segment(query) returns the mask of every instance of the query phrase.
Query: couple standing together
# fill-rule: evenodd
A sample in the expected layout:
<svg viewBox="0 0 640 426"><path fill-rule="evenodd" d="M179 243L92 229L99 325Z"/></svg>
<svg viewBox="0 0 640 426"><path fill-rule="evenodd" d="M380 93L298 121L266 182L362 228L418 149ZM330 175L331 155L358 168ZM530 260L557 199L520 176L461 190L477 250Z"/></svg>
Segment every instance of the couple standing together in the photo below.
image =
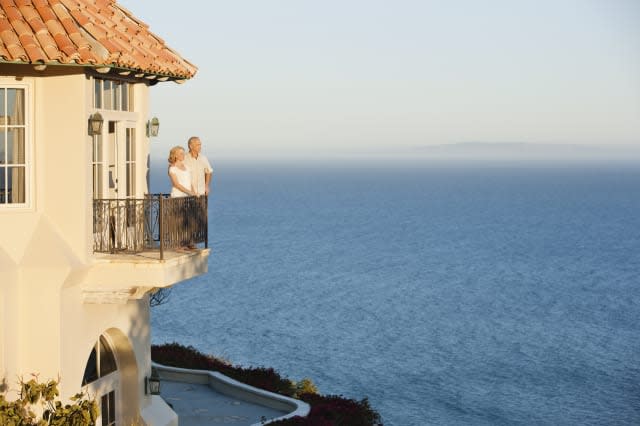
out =
<svg viewBox="0 0 640 426"><path fill-rule="evenodd" d="M168 160L169 164L168 173L172 184L171 197L179 197L208 195L213 170L207 158L201 153L202 145L199 137L194 136L189 138L188 143L188 153L180 146L173 147L170 151Z"/></svg>

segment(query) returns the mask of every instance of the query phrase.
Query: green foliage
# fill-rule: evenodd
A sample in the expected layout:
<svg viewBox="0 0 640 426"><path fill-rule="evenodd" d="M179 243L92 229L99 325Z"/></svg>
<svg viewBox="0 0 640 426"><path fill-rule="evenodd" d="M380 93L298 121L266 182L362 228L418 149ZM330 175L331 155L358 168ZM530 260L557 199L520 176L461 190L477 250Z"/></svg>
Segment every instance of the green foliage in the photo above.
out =
<svg viewBox="0 0 640 426"><path fill-rule="evenodd" d="M20 397L14 401L7 401L4 395L0 395L0 425L13 426L84 426L95 425L98 414L97 403L91 399L87 399L83 393L78 393L71 398L72 403L63 405L60 401L55 399L59 396L58 386L59 382L54 380L43 383L38 382L36 378L26 381L20 380ZM43 414L39 420L34 410L39 404Z"/></svg>

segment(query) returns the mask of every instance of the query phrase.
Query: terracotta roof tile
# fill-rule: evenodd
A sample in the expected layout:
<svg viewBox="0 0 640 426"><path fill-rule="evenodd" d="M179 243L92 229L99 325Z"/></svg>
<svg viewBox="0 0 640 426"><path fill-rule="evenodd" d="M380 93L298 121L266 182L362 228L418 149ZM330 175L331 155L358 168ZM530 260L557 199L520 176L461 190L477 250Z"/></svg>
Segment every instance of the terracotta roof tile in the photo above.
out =
<svg viewBox="0 0 640 426"><path fill-rule="evenodd" d="M54 20L49 20L46 24L47 29L51 36L52 36L55 40L56 36L63 35L67 35L67 32L63 26L60 21Z"/></svg>
<svg viewBox="0 0 640 426"><path fill-rule="evenodd" d="M19 41L18 37L15 32L11 31L3 31L0 35L1 36L3 41L9 50L11 50L12 46L14 48L21 49L20 41Z"/></svg>
<svg viewBox="0 0 640 426"><path fill-rule="evenodd" d="M12 43L14 44L8 44L7 47L8 50L10 55L14 57L18 60L27 61L28 59L27 55L23 48L16 43Z"/></svg>
<svg viewBox="0 0 640 426"><path fill-rule="evenodd" d="M28 22L32 20L41 20L40 16L39 15L33 6L34 5L29 5L19 6L21 12L24 20Z"/></svg>
<svg viewBox="0 0 640 426"><path fill-rule="evenodd" d="M43 61L46 56L44 52L40 47L35 45L36 44L30 44L25 46L25 50L31 61L34 62Z"/></svg>
<svg viewBox="0 0 640 426"><path fill-rule="evenodd" d="M55 55L59 55L59 50L55 44L56 43L50 43L52 44L47 44L43 46L43 50L45 51L47 57L51 58L57 56Z"/></svg>
<svg viewBox="0 0 640 426"><path fill-rule="evenodd" d="M56 48L56 43L53 37L52 38L48 31L40 31L36 33L36 37L37 37L40 44L45 50L49 48Z"/></svg>
<svg viewBox="0 0 640 426"><path fill-rule="evenodd" d="M48 7L38 6L36 6L36 10L39 14L42 20L46 23L52 20L56 20L57 19L55 15L52 10Z"/></svg>
<svg viewBox="0 0 640 426"><path fill-rule="evenodd" d="M47 28L47 27L38 15L38 19L32 19L27 21L31 28L32 28L33 32L37 34L41 32L46 33L48 33Z"/></svg>
<svg viewBox="0 0 640 426"><path fill-rule="evenodd" d="M159 74L181 79L193 77L197 71L196 67L167 46L162 39L149 31L149 27L113 0L0 0L0 62L44 63L51 64L74 64L132 69L136 74Z"/></svg>

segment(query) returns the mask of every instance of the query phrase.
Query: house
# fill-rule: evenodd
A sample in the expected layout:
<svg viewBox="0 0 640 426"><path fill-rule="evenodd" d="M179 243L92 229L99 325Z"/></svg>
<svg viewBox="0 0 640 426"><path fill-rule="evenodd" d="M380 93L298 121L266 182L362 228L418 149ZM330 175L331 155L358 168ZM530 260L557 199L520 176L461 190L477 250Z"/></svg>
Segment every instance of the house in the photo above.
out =
<svg viewBox="0 0 640 426"><path fill-rule="evenodd" d="M177 424L177 416L159 396L150 394L146 384L151 374L149 294L207 272L206 216L199 216L195 229L183 230L179 214L186 208L161 195L149 196L148 180L150 141L157 129L157 120L150 117L149 92L155 84L172 84L192 78L198 70L114 0L1 0L0 13L0 390L15 398L18 379L36 372L41 380L60 378L61 398L65 400L83 389L97 397L102 417L99 424ZM202 248L185 254L174 250L181 233L198 236Z"/></svg>

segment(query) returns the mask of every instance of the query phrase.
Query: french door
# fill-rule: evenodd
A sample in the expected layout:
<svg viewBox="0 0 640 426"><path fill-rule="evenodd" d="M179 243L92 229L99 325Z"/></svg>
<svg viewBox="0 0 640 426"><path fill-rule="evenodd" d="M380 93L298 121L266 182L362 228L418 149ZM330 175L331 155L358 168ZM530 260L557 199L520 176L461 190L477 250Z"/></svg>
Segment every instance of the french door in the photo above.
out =
<svg viewBox="0 0 640 426"><path fill-rule="evenodd" d="M107 166L107 198L114 199L120 199L135 198L136 194L136 152L135 123L122 121L108 121L108 128L106 152Z"/></svg>
<svg viewBox="0 0 640 426"><path fill-rule="evenodd" d="M135 127L135 122L109 120L104 123L102 134L93 137L93 184L94 202L94 249L98 251L117 251L134 249L142 244L141 236L143 223L139 219L138 205L133 201L137 194L137 145Z"/></svg>

